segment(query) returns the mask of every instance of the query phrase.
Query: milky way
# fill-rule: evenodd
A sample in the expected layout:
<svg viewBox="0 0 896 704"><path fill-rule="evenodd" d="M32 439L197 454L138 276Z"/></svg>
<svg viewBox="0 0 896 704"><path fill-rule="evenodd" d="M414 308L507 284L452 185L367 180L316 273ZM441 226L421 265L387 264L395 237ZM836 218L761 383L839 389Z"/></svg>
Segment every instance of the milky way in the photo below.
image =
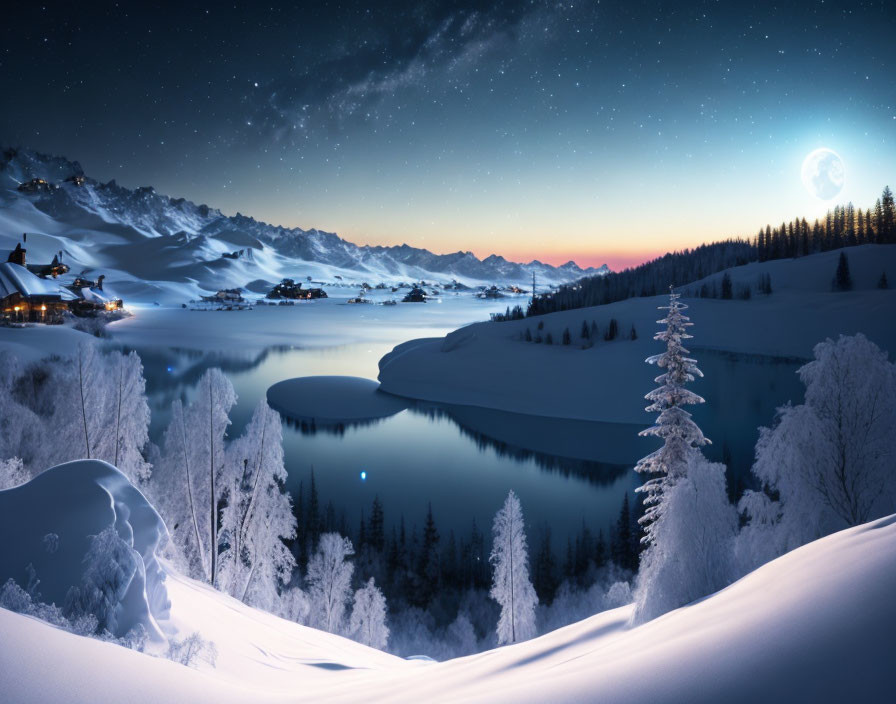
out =
<svg viewBox="0 0 896 704"><path fill-rule="evenodd" d="M893 79L895 22L885 3L786 3L779 9L736 3L479 2L332 3L281 6L112 3L22 4L5 14L0 72L4 108L0 117L0 144L26 146L79 159L90 174L134 186L150 183L160 190L279 223L336 230L358 241L417 244L441 251L459 249L595 263L614 255L618 261L730 234L749 234L762 223L813 212L799 179L799 164L810 150L827 145L843 155L847 170L846 196L866 206L886 180L896 181L896 111Z"/></svg>

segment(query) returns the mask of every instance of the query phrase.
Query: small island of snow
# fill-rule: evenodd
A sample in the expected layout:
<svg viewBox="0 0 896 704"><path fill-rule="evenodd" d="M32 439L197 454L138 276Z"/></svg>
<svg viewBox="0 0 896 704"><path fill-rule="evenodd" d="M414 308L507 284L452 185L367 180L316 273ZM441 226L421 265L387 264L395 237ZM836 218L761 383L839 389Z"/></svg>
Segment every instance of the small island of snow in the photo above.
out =
<svg viewBox="0 0 896 704"><path fill-rule="evenodd" d="M314 421L325 424L371 420L388 417L406 408L408 404L401 398L382 391L378 382L364 378L345 376L312 376L289 379L273 384L267 391L267 399L272 408L293 419Z"/></svg>

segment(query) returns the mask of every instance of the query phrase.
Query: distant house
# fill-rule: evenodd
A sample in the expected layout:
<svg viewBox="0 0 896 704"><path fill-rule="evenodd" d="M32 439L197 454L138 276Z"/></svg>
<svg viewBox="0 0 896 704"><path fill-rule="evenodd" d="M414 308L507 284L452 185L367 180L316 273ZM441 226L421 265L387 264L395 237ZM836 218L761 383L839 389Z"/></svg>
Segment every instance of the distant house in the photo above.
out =
<svg viewBox="0 0 896 704"><path fill-rule="evenodd" d="M85 185L86 179L84 175L73 175L65 179L65 181L71 183L76 186L80 187Z"/></svg>
<svg viewBox="0 0 896 704"><path fill-rule="evenodd" d="M69 304L77 300L77 295L49 280L40 278L18 263L10 261L0 264L0 318L7 322L31 322L58 323L62 321L63 313L69 309Z"/></svg>
<svg viewBox="0 0 896 704"><path fill-rule="evenodd" d="M328 297L325 291L320 288L303 288L301 282L296 282L292 279L284 279L267 294L268 299L289 299L306 300L324 298Z"/></svg>
<svg viewBox="0 0 896 704"><path fill-rule="evenodd" d="M242 295L242 290L238 288L233 289L225 289L217 291L214 295L206 296L201 296L202 300L207 302L236 303L243 303L245 300Z"/></svg>
<svg viewBox="0 0 896 704"><path fill-rule="evenodd" d="M33 178L28 181L21 183L18 187L18 191L26 193L33 193L50 192L55 188L52 184L41 178Z"/></svg>
<svg viewBox="0 0 896 704"><path fill-rule="evenodd" d="M492 299L503 298L504 296L497 287L494 285L489 288L484 289L479 295L480 298Z"/></svg>
<svg viewBox="0 0 896 704"><path fill-rule="evenodd" d="M402 302L410 303L411 302L426 302L426 294L425 290L415 285L410 292L403 297Z"/></svg>

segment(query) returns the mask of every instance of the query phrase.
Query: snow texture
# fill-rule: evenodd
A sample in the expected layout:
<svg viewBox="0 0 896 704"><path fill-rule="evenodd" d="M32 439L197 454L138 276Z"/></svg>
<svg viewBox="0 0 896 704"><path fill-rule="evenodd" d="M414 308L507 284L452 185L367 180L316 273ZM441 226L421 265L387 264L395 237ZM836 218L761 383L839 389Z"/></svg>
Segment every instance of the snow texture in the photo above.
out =
<svg viewBox="0 0 896 704"><path fill-rule="evenodd" d="M612 702L627 704L685 701L696 704L811 701L887 701L896 687L891 644L896 611L891 589L896 580L896 515L812 542L760 568L723 591L636 628L628 628L631 606L605 612L530 641L443 663L402 660L345 639L266 615L206 586L173 573L168 577L172 622L183 635L198 632L217 649L216 667L202 662L194 669L96 640L79 637L9 611L0 610L4 646L0 651L0 676L9 702L74 702L143 704L193 702L381 701Z"/></svg>
<svg viewBox="0 0 896 704"><path fill-rule="evenodd" d="M125 573L116 575L117 587L114 602L109 604L108 627L113 636L122 636L136 626L143 625L151 639L163 639L158 621L166 619L169 605L164 582L165 574L157 559L156 551L167 530L153 507L120 471L105 462L94 460L82 460L59 465L45 471L26 484L0 492L0 535L8 536L0 553L0 585L10 578L23 587L28 586L32 575L39 581L34 590L41 601L62 607L70 597L70 590L87 587L106 578L95 571L105 569L98 559L108 556L111 549L124 551L124 559L108 561L113 569L125 568ZM7 657L8 643L0 648Z"/></svg>

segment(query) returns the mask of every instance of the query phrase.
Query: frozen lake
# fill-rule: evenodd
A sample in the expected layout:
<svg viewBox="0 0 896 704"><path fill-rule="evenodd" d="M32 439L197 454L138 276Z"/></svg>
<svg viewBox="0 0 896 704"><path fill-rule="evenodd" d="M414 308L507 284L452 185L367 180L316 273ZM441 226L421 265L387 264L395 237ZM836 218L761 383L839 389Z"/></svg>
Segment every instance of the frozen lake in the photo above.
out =
<svg viewBox="0 0 896 704"><path fill-rule="evenodd" d="M384 504L387 525L403 516L408 527L421 525L430 501L441 533L467 533L473 519L485 530L511 487L520 496L534 544L543 525L550 525L556 546L587 523L592 530L606 529L615 521L623 497L640 483L630 464L653 447L636 436L641 426L541 418L475 408L409 402L407 409L375 421L314 428L288 418L284 425L284 445L290 490L297 491L301 482L307 490L313 466L322 506L332 503L338 519L344 511L346 523L356 529L362 510L366 516L376 494ZM157 441L167 422L170 403L176 398L190 400L199 377L210 367L220 366L232 381L240 400L231 414L233 436L241 432L253 409L271 385L292 377L335 375L376 379L379 359L399 343L416 337L440 336L464 324L481 320L514 300L480 301L465 295L433 303L392 306L342 305L337 299L297 306L238 312L206 312L148 308L116 330L116 338L143 358L152 414L151 436ZM706 375L699 390L710 402L694 413L715 444L708 454L728 458L741 475L749 467L758 424L771 421L774 406L800 392L792 364L735 358L719 353L699 352L697 356ZM726 415L724 397L735 389L756 395L748 418Z"/></svg>

